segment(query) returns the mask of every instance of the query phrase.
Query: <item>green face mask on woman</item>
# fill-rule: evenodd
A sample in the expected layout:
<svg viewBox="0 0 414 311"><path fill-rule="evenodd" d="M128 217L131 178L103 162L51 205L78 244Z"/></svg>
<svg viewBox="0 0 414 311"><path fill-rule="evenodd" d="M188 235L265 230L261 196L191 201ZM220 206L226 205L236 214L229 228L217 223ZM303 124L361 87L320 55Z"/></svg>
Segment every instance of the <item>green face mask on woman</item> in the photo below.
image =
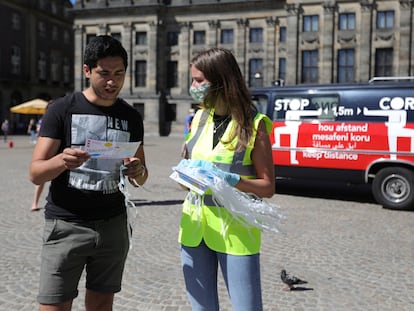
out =
<svg viewBox="0 0 414 311"><path fill-rule="evenodd" d="M210 84L208 83L204 83L200 85L196 87L197 86L191 86L189 90L189 92L192 97L196 102L200 103L204 102L206 96L209 90L210 86Z"/></svg>

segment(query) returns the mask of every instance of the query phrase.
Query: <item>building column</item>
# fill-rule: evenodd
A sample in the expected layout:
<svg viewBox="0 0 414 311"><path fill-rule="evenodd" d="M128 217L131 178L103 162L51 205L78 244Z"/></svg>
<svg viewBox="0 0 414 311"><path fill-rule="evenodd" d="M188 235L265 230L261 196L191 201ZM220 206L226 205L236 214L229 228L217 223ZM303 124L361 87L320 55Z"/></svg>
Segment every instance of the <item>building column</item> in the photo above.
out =
<svg viewBox="0 0 414 311"><path fill-rule="evenodd" d="M208 20L209 30L207 34L207 41L208 45L210 48L217 47L219 42L219 37L218 39L220 22L216 20L210 20L209 22Z"/></svg>
<svg viewBox="0 0 414 311"><path fill-rule="evenodd" d="M102 35L107 35L108 33L108 31L107 24L99 24L98 27L98 33L96 34L97 36Z"/></svg>
<svg viewBox="0 0 414 311"><path fill-rule="evenodd" d="M178 46L179 44L179 57L178 66L179 84L181 89L180 93L184 95L188 95L188 91L190 86L189 65L190 61L190 51L191 43L190 36L191 24L187 23L180 23L180 32Z"/></svg>
<svg viewBox="0 0 414 311"><path fill-rule="evenodd" d="M296 4L287 4L287 40L286 44L287 48L287 55L289 56L286 60L286 84L297 84L301 75L299 73L299 64L298 60L299 46L299 29L300 25L299 20L301 16L301 8Z"/></svg>
<svg viewBox="0 0 414 311"><path fill-rule="evenodd" d="M375 51L372 51L373 39L372 41L373 25L373 4L366 2L361 2L361 24L358 44L359 56L359 62L356 62L357 65L356 68L360 72L356 75L358 81L367 81L373 76L375 71L373 67L372 67L375 62L376 61L371 58L375 57Z"/></svg>
<svg viewBox="0 0 414 311"><path fill-rule="evenodd" d="M276 70L276 53L277 37L276 32L278 28L278 22L277 18L269 17L266 20L266 36L267 38L265 50L266 52L266 58L263 62L267 65L263 67L263 85L267 86L271 84L271 82L275 80L277 75Z"/></svg>
<svg viewBox="0 0 414 311"><path fill-rule="evenodd" d="M334 63L336 58L334 53L335 53L334 43L335 29L335 17L336 5L327 3L323 5L324 11L324 28L320 30L322 34L326 34L322 36L321 54L322 53L320 61L321 74L319 76L319 83L334 83Z"/></svg>
<svg viewBox="0 0 414 311"><path fill-rule="evenodd" d="M124 23L123 26L122 40L122 44L126 50L128 54L128 67L124 84L124 88L122 88L130 94L128 95L132 95L133 91L133 84L134 78L133 74L135 70L134 68L133 57L133 44L132 31L132 27L131 23Z"/></svg>
<svg viewBox="0 0 414 311"><path fill-rule="evenodd" d="M399 46L399 53L398 58L399 62L398 67L398 76L411 76L413 72L412 71L412 66L413 66L411 58L413 54L413 28L412 21L413 7L413 2L408 0L400 0L400 20L401 22L399 26L400 34L397 43L398 48Z"/></svg>
<svg viewBox="0 0 414 311"><path fill-rule="evenodd" d="M148 42L148 51L152 51L148 55L147 71L148 75L147 82L148 80L147 90L154 93L158 92L157 87L157 73L158 69L157 56L157 33L158 25L157 21L153 21L149 23Z"/></svg>
<svg viewBox="0 0 414 311"><path fill-rule="evenodd" d="M247 49L246 47L249 39L248 32L248 24L249 24L247 19L238 19L237 21L237 25L236 46L235 55L236 59L245 78L249 77L248 76L247 59Z"/></svg>
<svg viewBox="0 0 414 311"><path fill-rule="evenodd" d="M85 41L83 37L83 30L84 30L82 25L74 25L74 91L82 91L84 87L83 64L83 52L85 47L84 44Z"/></svg>

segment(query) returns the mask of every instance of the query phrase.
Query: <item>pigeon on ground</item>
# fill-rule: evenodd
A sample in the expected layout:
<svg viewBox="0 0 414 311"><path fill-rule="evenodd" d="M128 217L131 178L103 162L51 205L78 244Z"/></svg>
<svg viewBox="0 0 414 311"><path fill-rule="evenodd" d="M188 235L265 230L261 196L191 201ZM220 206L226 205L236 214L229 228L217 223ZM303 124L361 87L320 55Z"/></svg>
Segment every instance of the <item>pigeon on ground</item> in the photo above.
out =
<svg viewBox="0 0 414 311"><path fill-rule="evenodd" d="M281 281L287 285L285 288L287 290L291 290L295 289L294 285L303 284L307 284L308 282L304 280L302 280L292 275L289 275L284 268L281 272Z"/></svg>

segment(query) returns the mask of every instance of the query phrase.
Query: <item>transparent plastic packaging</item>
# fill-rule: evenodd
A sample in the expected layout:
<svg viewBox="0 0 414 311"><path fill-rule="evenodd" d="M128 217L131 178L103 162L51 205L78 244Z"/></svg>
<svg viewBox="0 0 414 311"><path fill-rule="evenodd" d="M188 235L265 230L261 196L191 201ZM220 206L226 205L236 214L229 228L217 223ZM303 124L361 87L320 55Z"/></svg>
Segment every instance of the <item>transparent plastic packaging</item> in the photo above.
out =
<svg viewBox="0 0 414 311"><path fill-rule="evenodd" d="M283 232L280 228L281 224L285 217L278 205L268 203L267 201L252 194L242 192L228 184L218 173L218 168L211 164L207 167L196 167L192 166L191 160L182 160L177 166L173 168L174 172L170 177L193 191L192 195L202 195L210 187L213 197L213 202L219 207L224 207L233 215L234 219L248 227L255 227L275 232Z"/></svg>

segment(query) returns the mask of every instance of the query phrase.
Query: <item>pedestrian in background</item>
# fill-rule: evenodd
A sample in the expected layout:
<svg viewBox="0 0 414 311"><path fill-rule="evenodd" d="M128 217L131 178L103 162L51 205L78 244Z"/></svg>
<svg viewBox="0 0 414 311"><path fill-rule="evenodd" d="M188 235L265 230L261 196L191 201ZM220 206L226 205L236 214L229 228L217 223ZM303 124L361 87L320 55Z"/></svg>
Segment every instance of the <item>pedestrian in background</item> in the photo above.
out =
<svg viewBox="0 0 414 311"><path fill-rule="evenodd" d="M190 131L191 127L191 124L195 114L195 110L192 108L189 109L189 114L186 116L184 124L184 135L185 139L186 137Z"/></svg>
<svg viewBox="0 0 414 311"><path fill-rule="evenodd" d="M36 126L36 135L38 138L38 134L39 135L42 122L42 117L37 121ZM49 106L49 103L48 104Z"/></svg>
<svg viewBox="0 0 414 311"><path fill-rule="evenodd" d="M6 119L2 122L1 129L2 130L4 137L4 142L7 142L7 138L9 130L9 123L8 119Z"/></svg>
<svg viewBox="0 0 414 311"><path fill-rule="evenodd" d="M41 183L41 184L35 186L34 194L31 207L31 211L39 211L41 208L38 206L41 194L44 188L45 183ZM38 138L40 131L41 127L43 118L40 118L37 123L36 126L36 135ZM46 107L46 111L53 102L53 100L50 100L47 105Z"/></svg>
<svg viewBox="0 0 414 311"><path fill-rule="evenodd" d="M39 185L35 185L34 195L33 198L31 207L31 211L39 211L41 208L38 206L41 194L44 188L45 183L40 183Z"/></svg>
<svg viewBox="0 0 414 311"><path fill-rule="evenodd" d="M27 130L27 132L30 136L30 141L32 144L36 144L37 133L36 131L37 127L35 119L31 118L33 119L30 119Z"/></svg>
<svg viewBox="0 0 414 311"><path fill-rule="evenodd" d="M118 185L124 175L132 185L139 186L144 184L148 176L143 145L144 132L142 116L133 107L118 97L124 83L128 61L127 53L119 41L109 36L95 36L85 48L83 71L90 84L83 92L76 92L55 100L54 104L49 107L43 117L39 138L34 150L30 167L30 178L33 183L39 184L51 181L45 207L45 223L40 272L40 280L38 300L41 311L50 310L71 310L73 300L78 294L78 284L82 273L86 268L86 285L85 310L113 310L114 293L120 292L123 272L126 258L129 248L129 230L126 211L125 198ZM132 158L119 159L93 158L83 149L88 138L105 142L142 142Z"/></svg>
<svg viewBox="0 0 414 311"><path fill-rule="evenodd" d="M228 184L243 192L252 193L260 197L272 197L275 189L275 179L269 135L272 128L272 122L266 115L259 113L253 104L247 86L236 61L230 50L214 48L198 54L191 62L192 83L189 92L195 100L200 103L200 108L195 115L191 127L191 131L186 141L191 165L217 171ZM234 310L262 311L262 302L259 255L261 243L261 231L254 227L248 227L236 219L223 207L216 207L209 188L200 200L195 199L198 194L188 195L183 204L183 211L179 233L181 248L182 267L188 296L193 310L219 310L217 283L218 264L220 266Z"/></svg>

